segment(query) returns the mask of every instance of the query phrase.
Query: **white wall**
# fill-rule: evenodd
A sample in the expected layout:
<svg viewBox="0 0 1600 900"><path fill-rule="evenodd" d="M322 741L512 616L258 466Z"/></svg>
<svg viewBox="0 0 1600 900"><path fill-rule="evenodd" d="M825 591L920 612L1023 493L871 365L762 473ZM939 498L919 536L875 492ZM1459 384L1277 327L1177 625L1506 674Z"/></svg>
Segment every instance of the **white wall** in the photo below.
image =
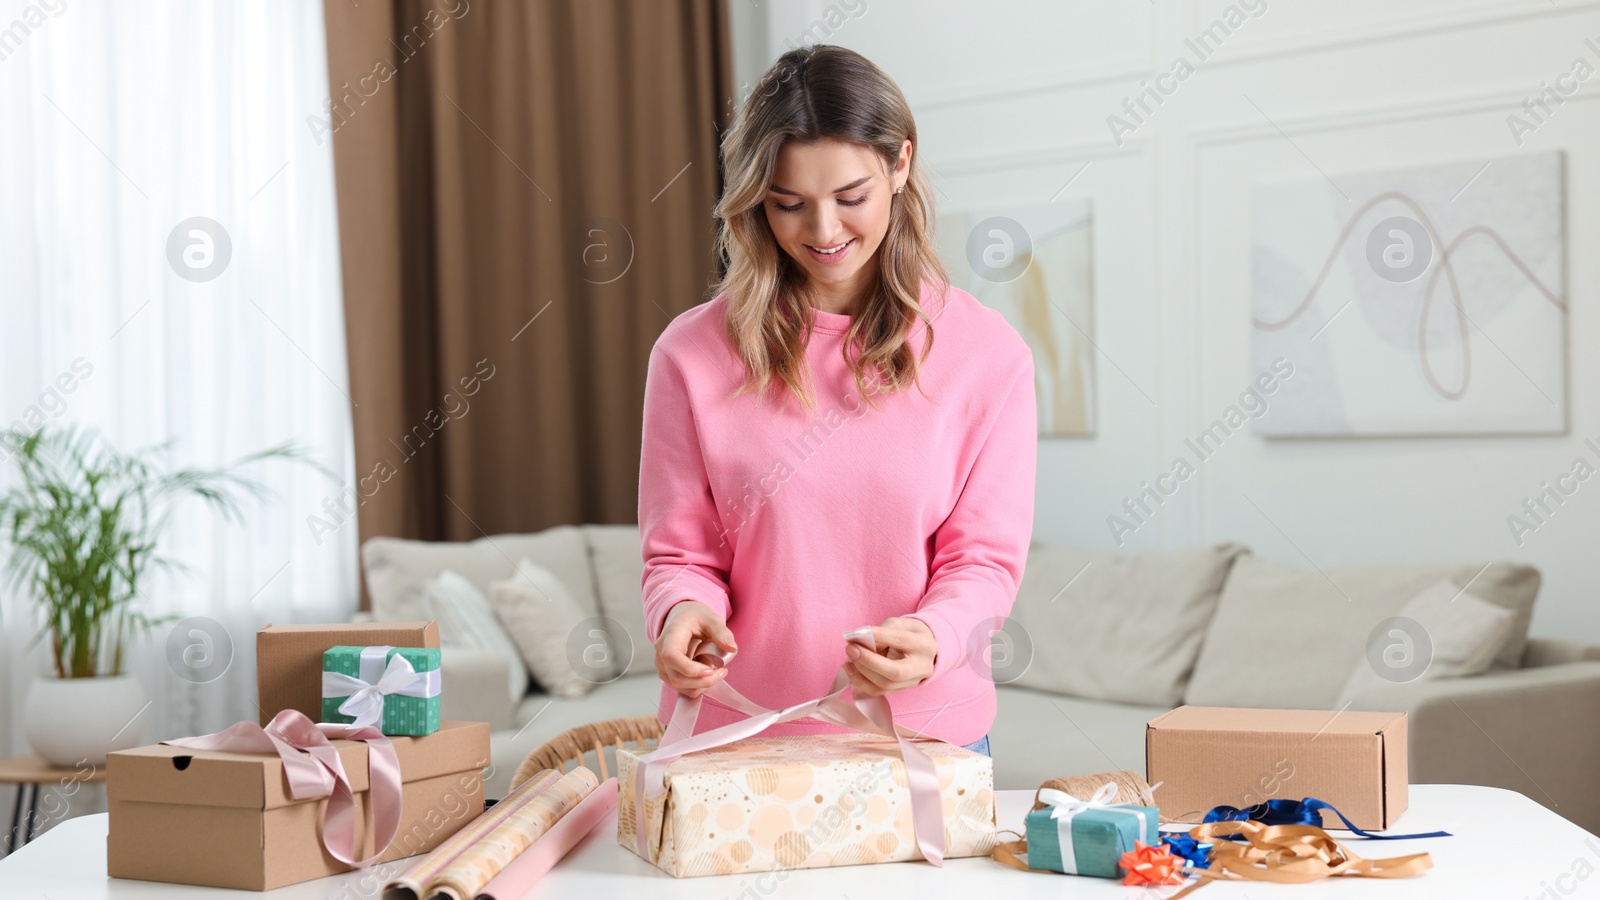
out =
<svg viewBox="0 0 1600 900"><path fill-rule="evenodd" d="M1600 642L1600 478L1592 478L1519 547L1506 518L1581 456L1600 463L1583 439L1600 440L1600 332L1595 300L1600 219L1600 74L1593 75L1518 146L1506 117L1582 58L1600 69L1600 3L1538 0L1319 0L1093 0L968 3L949 0L751 3L733 0L737 82L749 83L810 28L810 41L845 45L866 55L895 77L913 105L942 205L1030 204L1077 197L1094 203L1099 434L1091 438L1046 438L1039 451L1037 538L1126 553L1239 539L1261 556L1304 567L1393 562L1526 561L1545 574L1532 632ZM1105 520L1185 451L1183 442L1220 414L1251 381L1249 187L1256 179L1389 169L1455 160L1501 158L1559 148L1566 151L1569 432L1565 435L1264 440L1245 430L1231 436L1144 526L1118 546ZM1233 4L1246 19L1132 134L1116 141L1106 120L1153 75L1198 55L1185 44Z"/></svg>

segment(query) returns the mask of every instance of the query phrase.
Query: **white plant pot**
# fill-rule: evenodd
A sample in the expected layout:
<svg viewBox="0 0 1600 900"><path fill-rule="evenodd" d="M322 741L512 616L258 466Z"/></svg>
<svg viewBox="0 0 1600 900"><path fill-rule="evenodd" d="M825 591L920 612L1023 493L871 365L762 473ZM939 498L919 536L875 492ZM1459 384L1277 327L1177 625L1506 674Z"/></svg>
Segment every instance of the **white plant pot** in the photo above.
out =
<svg viewBox="0 0 1600 900"><path fill-rule="evenodd" d="M144 730L143 709L148 698L138 680L129 675L66 679L40 676L30 687L24 710L24 730L29 743L36 754L56 767L72 768L84 764L99 766L104 764L107 753L138 746Z"/></svg>

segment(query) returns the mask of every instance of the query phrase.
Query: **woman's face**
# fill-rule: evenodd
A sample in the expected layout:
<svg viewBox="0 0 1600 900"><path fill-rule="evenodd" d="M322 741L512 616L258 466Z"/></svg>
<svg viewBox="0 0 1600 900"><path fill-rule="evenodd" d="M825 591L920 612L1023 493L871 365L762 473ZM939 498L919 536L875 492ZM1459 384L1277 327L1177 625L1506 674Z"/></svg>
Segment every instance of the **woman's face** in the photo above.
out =
<svg viewBox="0 0 1600 900"><path fill-rule="evenodd" d="M873 269L868 266L886 233L894 191L906 182L911 154L911 142L906 139L894 170L886 174L879 155L861 145L831 139L809 144L787 142L780 148L773 180L764 203L768 223L780 247L802 268L820 306L832 312L853 312L853 305L871 283Z"/></svg>

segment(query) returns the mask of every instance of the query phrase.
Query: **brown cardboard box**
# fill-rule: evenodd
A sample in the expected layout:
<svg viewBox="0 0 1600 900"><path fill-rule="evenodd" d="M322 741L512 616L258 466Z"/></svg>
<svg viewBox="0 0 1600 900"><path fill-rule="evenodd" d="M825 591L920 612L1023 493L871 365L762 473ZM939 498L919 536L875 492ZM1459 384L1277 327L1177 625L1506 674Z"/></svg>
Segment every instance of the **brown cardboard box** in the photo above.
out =
<svg viewBox="0 0 1600 900"><path fill-rule="evenodd" d="M419 622L355 623L296 625L267 625L257 633L257 665L259 724L264 726L283 709L297 709L315 722L322 720L321 679L324 652L334 645L440 648L437 626L433 621Z"/></svg>
<svg viewBox="0 0 1600 900"><path fill-rule="evenodd" d="M168 745L155 745L111 753L107 759L108 834L106 871L113 877L261 891L351 870L328 853L322 844L322 821L327 799L297 801L289 795L281 759L275 754L207 751ZM429 852L484 811L482 768L490 763L488 723L446 721L438 732L422 737L390 737L399 758L403 778L401 823L394 839L378 862ZM334 740L355 796L358 859L370 856L375 848L368 800L367 745L360 741Z"/></svg>
<svg viewBox="0 0 1600 900"><path fill-rule="evenodd" d="M1210 809L1223 804L1243 808L1272 799L1318 798L1334 806L1361 829L1388 829L1408 806L1406 713L1380 712L1250 709L1181 706L1146 723L1147 781L1161 784L1154 795L1165 822L1198 823ZM1323 827L1345 828L1335 815L1323 811Z"/></svg>

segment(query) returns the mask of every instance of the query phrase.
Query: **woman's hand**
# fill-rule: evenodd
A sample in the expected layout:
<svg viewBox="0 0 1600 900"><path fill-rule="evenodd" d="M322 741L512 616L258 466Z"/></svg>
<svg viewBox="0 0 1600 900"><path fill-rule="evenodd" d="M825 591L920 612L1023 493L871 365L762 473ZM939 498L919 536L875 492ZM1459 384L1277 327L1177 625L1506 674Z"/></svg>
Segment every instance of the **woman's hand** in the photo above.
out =
<svg viewBox="0 0 1600 900"><path fill-rule="evenodd" d="M655 662L660 678L684 696L695 698L722 679L727 673L726 665L713 668L706 662L711 656L696 660L709 644L720 648L725 658L737 650L733 635L719 614L704 603L688 599L677 602L670 608L661 633L655 644Z"/></svg>
<svg viewBox="0 0 1600 900"><path fill-rule="evenodd" d="M878 652L869 651L853 643L847 645L846 653L850 660L844 664L854 696L873 696L884 695L914 687L932 675L934 660L938 651L937 640L929 627L919 619L891 616L882 625L870 627Z"/></svg>

